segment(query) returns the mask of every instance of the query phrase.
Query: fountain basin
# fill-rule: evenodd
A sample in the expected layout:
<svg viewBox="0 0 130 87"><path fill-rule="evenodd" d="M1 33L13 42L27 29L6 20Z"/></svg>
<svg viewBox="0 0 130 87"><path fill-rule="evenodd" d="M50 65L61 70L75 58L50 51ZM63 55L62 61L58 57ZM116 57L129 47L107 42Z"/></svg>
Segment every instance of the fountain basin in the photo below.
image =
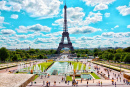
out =
<svg viewBox="0 0 130 87"><path fill-rule="evenodd" d="M93 77L89 74L83 74L82 73L81 78L86 79L93 79Z"/></svg>

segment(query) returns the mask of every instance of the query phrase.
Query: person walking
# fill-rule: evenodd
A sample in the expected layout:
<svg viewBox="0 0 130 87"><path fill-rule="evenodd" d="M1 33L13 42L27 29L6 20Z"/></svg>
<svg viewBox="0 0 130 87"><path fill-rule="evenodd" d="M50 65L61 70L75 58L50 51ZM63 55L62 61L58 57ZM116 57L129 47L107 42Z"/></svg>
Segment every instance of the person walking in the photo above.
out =
<svg viewBox="0 0 130 87"><path fill-rule="evenodd" d="M70 80L69 82L68 80L68 86L69 84Z"/></svg>
<svg viewBox="0 0 130 87"><path fill-rule="evenodd" d="M94 80L93 78L93 82L94 84Z"/></svg>
<svg viewBox="0 0 130 87"><path fill-rule="evenodd" d="M118 82L118 78L117 76L117 80Z"/></svg>
<svg viewBox="0 0 130 87"><path fill-rule="evenodd" d="M115 83L115 87L116 87L116 81Z"/></svg>
<svg viewBox="0 0 130 87"><path fill-rule="evenodd" d="M43 87L45 85L45 81L43 81Z"/></svg>
<svg viewBox="0 0 130 87"><path fill-rule="evenodd" d="M33 82L31 82L31 87L33 84Z"/></svg>
<svg viewBox="0 0 130 87"><path fill-rule="evenodd" d="M99 87L100 85L100 80L99 82Z"/></svg>
<svg viewBox="0 0 130 87"><path fill-rule="evenodd" d="M76 86L78 86L78 81L77 79Z"/></svg>
<svg viewBox="0 0 130 87"><path fill-rule="evenodd" d="M81 84L82 82L82 77L81 79Z"/></svg>
<svg viewBox="0 0 130 87"><path fill-rule="evenodd" d="M101 82L101 87L102 87L102 80Z"/></svg>
<svg viewBox="0 0 130 87"><path fill-rule="evenodd" d="M54 86L56 86L56 81L54 81Z"/></svg>
<svg viewBox="0 0 130 87"><path fill-rule="evenodd" d="M50 87L50 82L48 84Z"/></svg>
<svg viewBox="0 0 130 87"><path fill-rule="evenodd" d="M121 81L121 76L120 78L120 83Z"/></svg>
<svg viewBox="0 0 130 87"><path fill-rule="evenodd" d="M87 82L87 87L88 87L88 80Z"/></svg>

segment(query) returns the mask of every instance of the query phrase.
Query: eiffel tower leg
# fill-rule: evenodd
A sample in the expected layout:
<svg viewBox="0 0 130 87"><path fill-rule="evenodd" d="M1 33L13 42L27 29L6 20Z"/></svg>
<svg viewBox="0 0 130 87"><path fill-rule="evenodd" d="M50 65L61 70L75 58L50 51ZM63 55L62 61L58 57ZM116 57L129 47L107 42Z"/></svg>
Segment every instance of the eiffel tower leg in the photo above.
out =
<svg viewBox="0 0 130 87"><path fill-rule="evenodd" d="M70 43L70 39L68 35L67 37L68 43Z"/></svg>

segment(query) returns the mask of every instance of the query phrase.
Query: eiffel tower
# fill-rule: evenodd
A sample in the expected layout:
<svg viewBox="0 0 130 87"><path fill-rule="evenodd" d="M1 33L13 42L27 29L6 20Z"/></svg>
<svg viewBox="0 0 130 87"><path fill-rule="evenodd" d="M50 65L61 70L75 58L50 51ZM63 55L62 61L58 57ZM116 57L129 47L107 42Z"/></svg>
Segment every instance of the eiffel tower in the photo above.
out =
<svg viewBox="0 0 130 87"><path fill-rule="evenodd" d="M59 44L57 51L57 53L60 53L61 49L66 47L70 49L72 51L74 51L74 49L70 40L67 26L67 10L66 12L67 7L65 3L64 10L64 23L62 37L61 42ZM67 39L68 43L64 43L64 38L67 37Z"/></svg>

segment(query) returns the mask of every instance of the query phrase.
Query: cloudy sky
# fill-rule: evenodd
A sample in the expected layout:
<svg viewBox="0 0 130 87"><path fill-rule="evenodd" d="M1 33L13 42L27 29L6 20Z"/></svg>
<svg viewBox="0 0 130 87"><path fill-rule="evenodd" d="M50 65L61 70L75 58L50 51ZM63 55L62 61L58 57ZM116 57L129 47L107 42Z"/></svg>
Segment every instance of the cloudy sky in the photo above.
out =
<svg viewBox="0 0 130 87"><path fill-rule="evenodd" d="M5 47L9 49L16 48L20 49L29 47L34 48L46 49L47 48L57 48L61 40L61 38L63 27L63 12L64 4L65 4L64 0L0 0L0 47ZM69 31L71 42L72 42L74 47L85 48L106 47L126 47L130 46L130 1L128 0L68 0L66 1L67 7L68 31ZM66 38L64 42L67 42Z"/></svg>

